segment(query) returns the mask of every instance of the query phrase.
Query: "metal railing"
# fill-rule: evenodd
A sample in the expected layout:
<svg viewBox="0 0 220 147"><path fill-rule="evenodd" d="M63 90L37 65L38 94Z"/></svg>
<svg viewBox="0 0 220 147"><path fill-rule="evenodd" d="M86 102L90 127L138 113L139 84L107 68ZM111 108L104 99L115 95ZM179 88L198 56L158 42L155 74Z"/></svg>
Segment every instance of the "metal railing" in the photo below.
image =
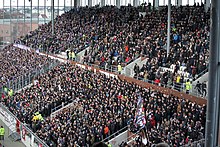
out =
<svg viewBox="0 0 220 147"><path fill-rule="evenodd" d="M135 77L135 79L139 80L152 84L167 88L177 90L177 91L186 93L185 84L186 83L180 83L176 84L176 83L172 81L172 83L168 84L158 83L160 84L158 84L153 81L139 77ZM105 70L111 72L118 73L117 66L111 65L107 65L101 66L96 64L86 63L82 61L76 61L76 62L97 68ZM198 92L199 91L195 89L195 86L197 85L193 85L191 82L192 86L191 90L190 88L189 94L194 96L199 97L205 98L207 96L204 96ZM126 70L125 69L125 73L121 73L127 76ZM128 70L130 69L128 68L127 68Z"/></svg>
<svg viewBox="0 0 220 147"><path fill-rule="evenodd" d="M101 141L102 142L107 142L112 139L116 137L118 135L124 132L128 129L128 126L125 126L125 127L112 134L106 138Z"/></svg>
<svg viewBox="0 0 220 147"><path fill-rule="evenodd" d="M101 69L106 71L118 73L118 67L115 65L103 65L103 66L95 64L83 62L79 62L79 63L93 67Z"/></svg>
<svg viewBox="0 0 220 147"><path fill-rule="evenodd" d="M50 117L53 118L55 116L64 109L70 108L71 107L72 108L77 106L77 101L78 103L79 99L74 99L76 100L71 99L73 100L63 103L60 105L52 109L51 112Z"/></svg>
<svg viewBox="0 0 220 147"><path fill-rule="evenodd" d="M132 143L135 139L138 134L139 136L139 134L141 130L139 130L133 134L130 136L129 136L125 139L120 142L127 142L128 145Z"/></svg>
<svg viewBox="0 0 220 147"><path fill-rule="evenodd" d="M134 78L138 80L139 80L152 84L166 88L172 89L177 91L186 93L185 84L186 83L178 83L178 84L174 82L173 82L169 84L158 83L158 84L153 81L146 79L138 77ZM198 97L204 98L206 98L197 91L199 90L194 90L196 85L193 85L192 83L192 88L190 89L188 94Z"/></svg>
<svg viewBox="0 0 220 147"><path fill-rule="evenodd" d="M13 80L8 81L7 84L1 85L0 89L0 93L3 93L4 87L9 88L7 89L11 89L15 92L31 84L32 82L33 84L33 79L38 76L46 72L47 72L52 69L56 66L60 64L61 63L57 60L50 60L52 61L44 65L40 68L34 70L28 73L26 73L17 77Z"/></svg>
<svg viewBox="0 0 220 147"><path fill-rule="evenodd" d="M208 66L206 69L201 72L197 75L196 76L194 79L194 81L201 77L207 72L208 72Z"/></svg>
<svg viewBox="0 0 220 147"><path fill-rule="evenodd" d="M45 142L41 140L38 136L29 129L24 123L20 122L18 118L12 113L8 110L6 106L5 106L1 103L0 102L0 106L2 109L3 110L14 119L14 120L19 121L20 127L19 126L20 130L20 134L24 133L23 131L25 130L25 136L28 137L29 137L29 139L25 139L26 143L25 141L26 146L28 143L28 145L34 147L32 146L37 147L41 146L44 147L49 147Z"/></svg>

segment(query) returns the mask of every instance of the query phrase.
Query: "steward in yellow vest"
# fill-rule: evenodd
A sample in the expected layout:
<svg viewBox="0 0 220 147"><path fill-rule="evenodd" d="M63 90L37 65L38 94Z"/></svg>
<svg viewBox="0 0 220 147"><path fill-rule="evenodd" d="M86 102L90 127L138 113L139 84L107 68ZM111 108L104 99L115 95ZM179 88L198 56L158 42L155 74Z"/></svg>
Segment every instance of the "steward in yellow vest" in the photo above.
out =
<svg viewBox="0 0 220 147"><path fill-rule="evenodd" d="M122 68L121 64L118 64L118 73L121 74Z"/></svg>
<svg viewBox="0 0 220 147"><path fill-rule="evenodd" d="M186 84L185 82L186 93L189 94L190 89L191 91L192 86L189 80L187 80Z"/></svg>
<svg viewBox="0 0 220 147"><path fill-rule="evenodd" d="M5 130L3 126L1 126L0 131L0 140L4 140Z"/></svg>

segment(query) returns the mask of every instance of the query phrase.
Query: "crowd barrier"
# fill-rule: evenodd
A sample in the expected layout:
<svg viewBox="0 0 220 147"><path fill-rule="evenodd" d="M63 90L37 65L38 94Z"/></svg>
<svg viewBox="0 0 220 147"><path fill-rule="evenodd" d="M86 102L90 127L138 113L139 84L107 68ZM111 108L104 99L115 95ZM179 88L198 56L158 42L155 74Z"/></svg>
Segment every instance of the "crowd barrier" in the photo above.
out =
<svg viewBox="0 0 220 147"><path fill-rule="evenodd" d="M115 70L108 71L98 68L100 67L96 65L96 66L91 65L91 66L78 63L74 61L69 61L73 64L84 69L90 70L94 72L100 72L101 74L105 74L107 77L118 78L122 80L124 80L130 83L136 84L142 87L151 89L152 90L156 90L169 95L171 94L179 98L183 98L197 103L198 104L202 105L207 103L207 100L181 92L171 89L164 87L160 87L160 86L148 83L147 82L132 78L121 74L113 73ZM13 120L12 122L7 125L9 126L13 124L16 127L18 123L20 127L20 131L19 131L22 136L22 141L23 143L29 145L27 146L32 146L36 145L39 146L43 146L47 147L47 145L36 136L35 135L27 126L23 124L9 111L1 104L1 108L5 111L3 112L8 112L5 114L9 114L7 119L10 120L10 119ZM51 55L50 56L57 59L58 57ZM4 119L4 117L2 114L1 118ZM62 60L67 61L67 60L59 58ZM47 56L49 55L45 54L43 54ZM16 124L15 122L14 120L16 120Z"/></svg>
<svg viewBox="0 0 220 147"><path fill-rule="evenodd" d="M161 87L157 85L145 82L146 81L143 81L129 77L125 75L119 74L114 70L109 71L107 70L107 71L98 65L90 64L87 65L73 61L69 61L73 64L75 64L80 67L84 69L90 70L94 72L99 72L106 75L107 77L111 77L118 78L122 80L126 80L128 82L133 83L145 88L148 88L160 91L163 93L167 94L171 94L179 98L182 98L187 99L191 101L195 102L198 104L202 105L207 103L207 100L200 97L195 96L187 94L184 92L180 92L176 90L167 88L165 87ZM54 55L50 55L51 57L56 58L61 58ZM63 59L61 60L65 60L67 59ZM47 57L47 54L43 54L46 55ZM108 69L110 68L106 68ZM112 67L111 69L113 69Z"/></svg>
<svg viewBox="0 0 220 147"><path fill-rule="evenodd" d="M31 71L22 75L21 75L15 79L13 80L8 81L7 84L3 85L0 85L0 93L3 93L4 87L8 87L6 88L11 89L15 92L29 85L33 82L33 79L37 76L42 74L50 70L59 64L61 63L57 60L52 60L51 62L46 64L39 68ZM28 50L30 50L30 48L23 45L16 44L12 45L21 49Z"/></svg>
<svg viewBox="0 0 220 147"><path fill-rule="evenodd" d="M179 98L182 98L187 99L191 101L196 102L198 104L202 105L207 103L207 100L200 97L198 97L184 93L185 92L180 92L176 90L167 88L165 87L160 87L160 86L148 83L147 82L136 79L120 74L110 72L99 69L99 68L86 65L80 64L82 63L77 63L73 61L72 62L72 63L85 69L91 70L95 72L99 72L106 75L108 77L114 77L118 78L122 80L125 80L130 83L136 84L140 86L145 88L149 88L153 90L161 91L161 92L169 95L170 94L171 94Z"/></svg>
<svg viewBox="0 0 220 147"><path fill-rule="evenodd" d="M17 132L20 135L21 139L21 140L25 146L32 147L50 147L45 143L29 129L28 126L27 126L18 120L18 118L9 111L4 105L0 103L0 117L3 122L6 126L8 126L10 133L9 131L9 136L13 133Z"/></svg>

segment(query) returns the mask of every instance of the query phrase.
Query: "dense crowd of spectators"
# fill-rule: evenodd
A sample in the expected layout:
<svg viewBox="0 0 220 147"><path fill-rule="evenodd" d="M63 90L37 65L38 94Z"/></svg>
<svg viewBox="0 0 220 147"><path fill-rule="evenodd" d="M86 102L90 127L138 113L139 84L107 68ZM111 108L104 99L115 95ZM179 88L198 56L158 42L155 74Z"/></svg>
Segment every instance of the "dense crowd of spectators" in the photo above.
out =
<svg viewBox="0 0 220 147"><path fill-rule="evenodd" d="M209 44L209 34L210 16L209 12L205 12L204 8L201 6L195 6L193 7L172 7L171 20L171 44L170 53L168 57L166 57L166 51L164 47L166 44L166 39L167 29L166 25L167 17L167 9L163 9L158 13L154 12L150 13L145 16L145 21L153 26L147 38L145 47L147 47L146 53L148 58L145 65L144 63L142 67L138 66L134 68L135 77L138 77L154 81L155 80L159 80L163 84L167 85L169 81L176 82L176 78L180 76L183 82L190 78L195 78L196 75L207 69L208 64ZM169 68L169 70L160 70L165 68L158 68L161 67Z"/></svg>
<svg viewBox="0 0 220 147"><path fill-rule="evenodd" d="M194 141L198 140L204 136L205 118L206 106L200 106L193 102L175 97L171 95L166 95L158 91L146 89L134 84L112 77L108 78L103 74L83 69L68 63L57 67L47 73L36 78L33 86L17 93L14 96L5 98L1 101L21 120L30 125L34 132L50 146L74 146L75 143L81 146L90 146L94 143L102 140L111 134L128 125L133 125L135 114L137 101L139 94L144 100L144 108L147 118L147 122L146 126L148 145L165 141L172 146L176 146L186 144L190 141ZM53 117L49 117L51 109L66 101L72 102L77 101L71 108L65 109L59 112L59 114ZM33 121L33 115L37 112L41 113L44 117L44 121Z"/></svg>
<svg viewBox="0 0 220 147"><path fill-rule="evenodd" d="M95 27L94 17L93 15L95 10L86 8L81 8L79 9L73 9L55 18L54 23L54 28L55 32L53 36L52 33L52 22L47 23L42 25L37 29L28 33L26 36L23 36L17 39L16 42L19 43L26 45L33 48L48 52L49 53L60 53L61 51L65 51L69 49L77 53L82 50L89 45L91 40L92 34L92 30L95 30L94 25Z"/></svg>
<svg viewBox="0 0 220 147"><path fill-rule="evenodd" d="M62 51L71 50L76 54L87 46L89 46L89 50L85 52L84 59L84 63L98 64L102 66L117 65L120 63L124 65L141 56L148 58L147 62L137 70L135 70L135 77L139 77L150 80L155 80L158 78L166 84L168 80L165 78L167 74L173 75L170 80L174 81L175 77L183 75L185 72L189 74L185 78L193 77L206 69L208 65L209 30L210 18L209 11L206 13L203 5L201 6L188 6L172 7L171 16L171 42L170 53L167 58L166 52L167 20L167 7L161 8L158 10L153 11L145 7L143 12L140 16L139 12L144 8L126 7L121 7L120 9L112 6L83 8L73 9L60 16L55 19L55 33L53 36L51 30L51 22L41 26L36 30L31 32L27 35L18 39L18 42L36 48L43 49L49 52L56 53ZM170 68L172 66L174 70L172 73L167 73L170 71L159 71L160 67ZM182 72L178 72L181 66L184 67ZM160 74L161 77L156 77L156 73Z"/></svg>
<svg viewBox="0 0 220 147"><path fill-rule="evenodd" d="M165 142L172 146L180 146L204 138L206 105L202 106L184 99L180 99L171 95L167 95L155 90L146 89L139 86L113 77L109 78L102 74L82 69L68 63L59 65L49 72L37 77L31 87L22 90L12 95L2 97L1 102L5 104L21 121L29 125L36 134L50 146L71 147L77 144L80 146L89 146L104 139L115 132L128 125L133 125L139 93L144 100L144 109L146 113L146 130L147 146L161 142ZM162 8L158 11L151 11L146 8L146 14L139 15L140 8L128 7L123 7L119 9L111 6L100 8L82 8L74 9L59 16L55 20L55 34L51 35L51 22L41 26L36 30L16 40L16 43L20 43L31 47L53 53L58 53L69 49L76 54L89 45L89 50L85 52L84 58L84 62L93 63L98 63L102 66L125 63L141 56L149 59L143 67L134 66L135 76L165 84L169 84L173 81L180 83L184 82L184 78L190 78L178 72L183 67L183 71L188 73L193 77L204 70L207 66L209 39L209 13L204 11L203 7L198 6L190 7L172 7L172 11L171 24L172 24L170 53L168 57L166 55L166 35L167 7ZM0 51L1 86L21 75L39 69L51 60L47 57L38 55L36 52L16 48L11 45ZM53 109L65 103L69 103L76 102L72 107L60 111L58 115L50 117ZM37 111L45 118L40 120L33 119ZM165 71L160 71L160 67L170 68L172 66L175 72Z"/></svg>
<svg viewBox="0 0 220 147"><path fill-rule="evenodd" d="M19 76L39 70L45 65L48 63L50 63L51 59L45 56L42 56L38 54L34 51L21 49L14 47L11 45L9 45L0 50L0 78L1 76L0 83L0 88L1 88L6 85L7 87L9 82L9 81L13 81L17 79Z"/></svg>

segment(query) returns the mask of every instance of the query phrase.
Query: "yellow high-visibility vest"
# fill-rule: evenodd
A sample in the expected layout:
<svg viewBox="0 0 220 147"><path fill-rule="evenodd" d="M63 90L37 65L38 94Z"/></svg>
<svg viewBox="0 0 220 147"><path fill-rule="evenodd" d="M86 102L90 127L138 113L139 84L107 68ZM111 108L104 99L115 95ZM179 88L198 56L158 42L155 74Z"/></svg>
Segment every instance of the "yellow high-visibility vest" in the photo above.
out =
<svg viewBox="0 0 220 147"><path fill-rule="evenodd" d="M74 52L72 52L72 58L75 58L76 57Z"/></svg>
<svg viewBox="0 0 220 147"><path fill-rule="evenodd" d="M122 66L120 65L118 65L118 72L121 72L122 70Z"/></svg>
<svg viewBox="0 0 220 147"><path fill-rule="evenodd" d="M0 136L4 136L5 132L5 129L4 128L0 128Z"/></svg>
<svg viewBox="0 0 220 147"><path fill-rule="evenodd" d="M186 90L190 90L191 88L191 83L189 82L184 83L186 84Z"/></svg>
<svg viewBox="0 0 220 147"><path fill-rule="evenodd" d="M176 83L180 83L180 76L177 76Z"/></svg>

